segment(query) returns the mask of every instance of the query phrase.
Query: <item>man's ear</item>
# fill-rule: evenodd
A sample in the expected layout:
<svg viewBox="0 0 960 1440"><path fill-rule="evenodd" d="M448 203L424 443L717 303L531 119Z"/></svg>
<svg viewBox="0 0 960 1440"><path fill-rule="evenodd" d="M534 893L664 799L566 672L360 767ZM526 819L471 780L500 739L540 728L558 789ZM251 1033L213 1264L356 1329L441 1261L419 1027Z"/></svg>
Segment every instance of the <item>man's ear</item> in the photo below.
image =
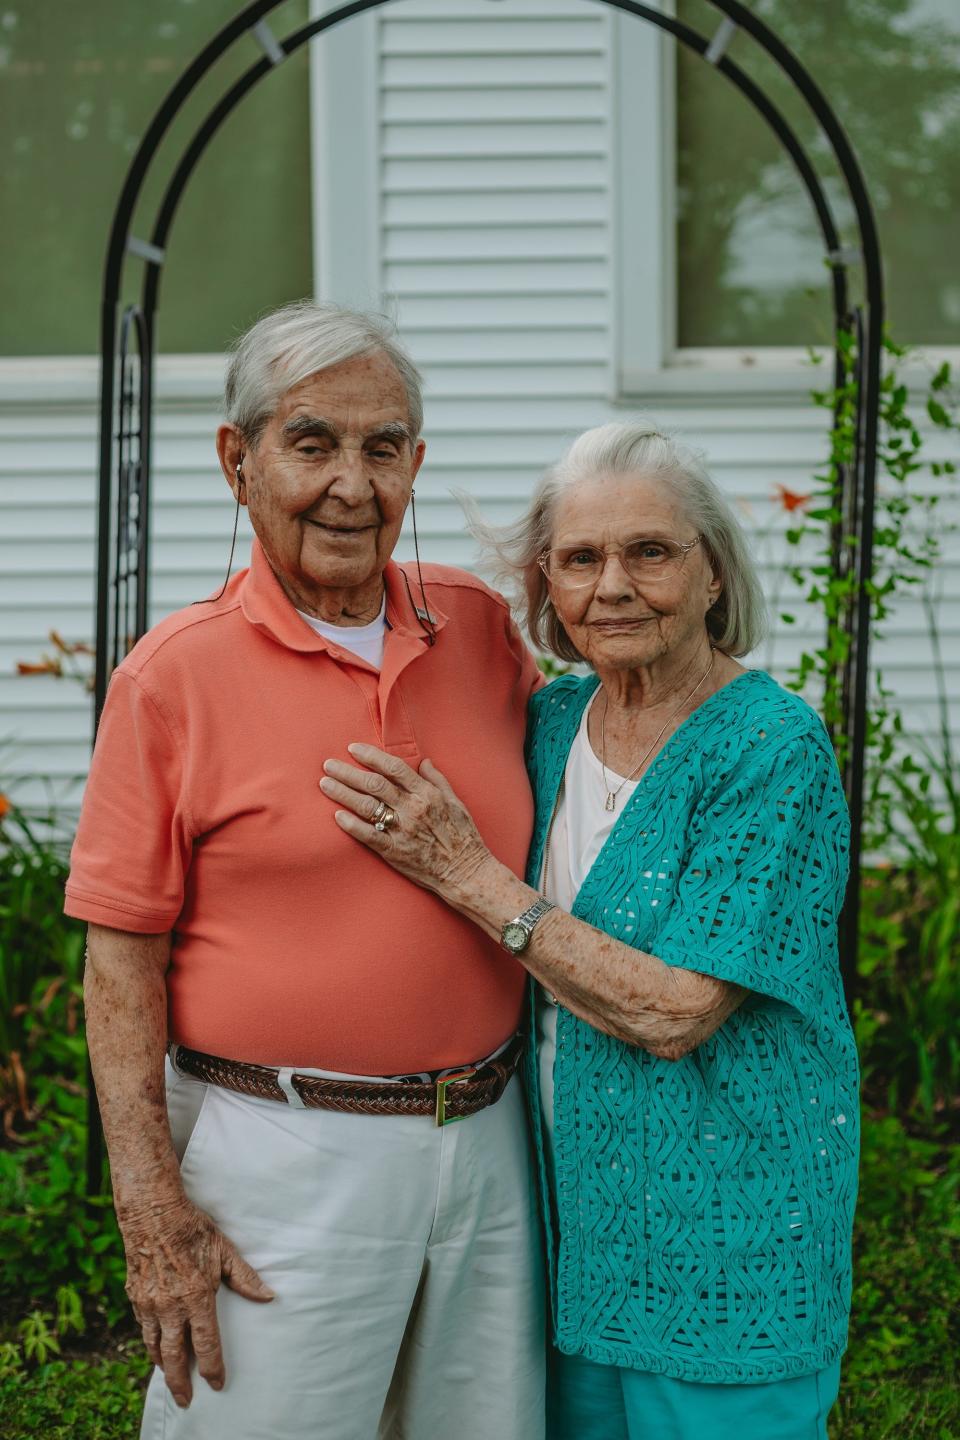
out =
<svg viewBox="0 0 960 1440"><path fill-rule="evenodd" d="M242 467L246 449L243 438L236 426L225 422L217 430L216 447L221 469L234 497L244 504L246 503L246 490L243 481Z"/></svg>
<svg viewBox="0 0 960 1440"><path fill-rule="evenodd" d="M426 448L425 442L421 438L414 447L413 454L411 474L411 481L415 480L424 459Z"/></svg>

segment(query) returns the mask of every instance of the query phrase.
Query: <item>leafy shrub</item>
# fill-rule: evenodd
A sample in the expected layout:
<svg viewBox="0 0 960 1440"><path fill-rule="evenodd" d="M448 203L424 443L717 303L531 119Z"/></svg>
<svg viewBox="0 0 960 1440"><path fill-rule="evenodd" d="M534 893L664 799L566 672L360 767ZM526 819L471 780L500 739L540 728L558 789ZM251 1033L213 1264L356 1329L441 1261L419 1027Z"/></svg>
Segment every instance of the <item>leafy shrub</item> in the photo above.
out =
<svg viewBox="0 0 960 1440"><path fill-rule="evenodd" d="M6 1331L8 1338L0 1340L0 1431L7 1440L33 1440L37 1436L69 1440L119 1440L138 1435L144 1382L151 1366L139 1338L121 1331L105 1338L101 1327L89 1336L81 1297L74 1285L62 1285L56 1289L55 1312L36 1307ZM82 1353L95 1346L108 1353ZM62 1354L65 1346L81 1353Z"/></svg>
<svg viewBox="0 0 960 1440"><path fill-rule="evenodd" d="M865 732L864 854L887 857L888 866L865 871L862 878L855 1022L868 1104L894 1110L932 1134L960 1117L960 775L954 754L945 669L930 576L941 555L940 489L960 473L956 460L931 460L913 412L903 366L909 352L885 338L885 367L880 390L879 477L872 579L865 590L875 637L901 597L912 592L922 597L938 694L939 734L930 744L906 736L895 697L875 675ZM844 480L858 453L860 416L854 333L840 333L841 381L839 388L814 392L814 400L832 413L831 451L810 495L789 497L798 523L785 533L789 546L813 545L808 560L799 547L790 574L808 601L822 608L826 633L822 647L803 652L790 684L801 690L813 685L841 761L848 759L843 709L850 641L847 631L858 586L854 537L845 533ZM960 439L960 410L952 367L944 362L930 376L926 401L927 417L943 438Z"/></svg>
<svg viewBox="0 0 960 1440"><path fill-rule="evenodd" d="M957 1148L910 1136L896 1117L866 1118L863 1135L862 1185L855 1229L855 1269L850 1348L845 1361L840 1401L831 1424L831 1440L954 1440L960 1433L960 1155Z"/></svg>
<svg viewBox="0 0 960 1440"><path fill-rule="evenodd" d="M53 1114L42 1119L24 1143L0 1151L0 1305L5 1313L23 1313L46 1304L59 1287L74 1285L108 1323L114 1324L129 1313L124 1288L125 1271L122 1243L109 1196L89 1198L84 1193L85 1126L83 1121Z"/></svg>
<svg viewBox="0 0 960 1440"><path fill-rule="evenodd" d="M0 1104L5 1132L11 1138L17 1126L33 1121L46 1105L68 1095L81 1096L85 1081L85 1047L81 1031L81 988L85 926L62 914L63 889L68 867L61 845L41 837L23 812L7 800L0 818Z"/></svg>
<svg viewBox="0 0 960 1440"><path fill-rule="evenodd" d="M907 741L895 717L892 737L871 780L868 809L873 831L867 841L875 851L881 844L894 859L892 866L865 872L862 882L858 968L860 983L855 1016L867 1097L872 1103L911 1117L912 1124L933 1133L945 1126L955 1134L960 1116L960 776L953 752L951 722L937 627L932 607L928 607L928 622L941 698L939 734L935 742Z"/></svg>
<svg viewBox="0 0 960 1440"><path fill-rule="evenodd" d="M97 1358L51 1359L33 1369L16 1358L5 1360L0 1346L0 1420L6 1440L126 1440L133 1440L139 1433L143 1401L143 1382L150 1365L140 1347L120 1347L117 1358Z"/></svg>
<svg viewBox="0 0 960 1440"><path fill-rule="evenodd" d="M960 835L943 836L943 865L924 869L912 866L869 872L864 876L860 927L859 992L853 1009L863 1071L864 1091L870 1103L910 1117L915 1125L932 1134L943 1128L955 1134L960 1116L960 919Z"/></svg>

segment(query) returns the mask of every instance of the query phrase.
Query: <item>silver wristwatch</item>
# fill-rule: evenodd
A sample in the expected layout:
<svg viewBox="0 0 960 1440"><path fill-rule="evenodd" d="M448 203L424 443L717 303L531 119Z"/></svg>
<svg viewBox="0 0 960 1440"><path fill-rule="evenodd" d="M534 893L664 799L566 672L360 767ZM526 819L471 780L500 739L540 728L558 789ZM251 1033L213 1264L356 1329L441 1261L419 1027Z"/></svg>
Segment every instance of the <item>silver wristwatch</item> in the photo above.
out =
<svg viewBox="0 0 960 1440"><path fill-rule="evenodd" d="M501 931L501 942L506 950L515 955L522 953L528 947L535 926L546 913L555 907L554 903L541 896L532 906L514 919L504 924Z"/></svg>

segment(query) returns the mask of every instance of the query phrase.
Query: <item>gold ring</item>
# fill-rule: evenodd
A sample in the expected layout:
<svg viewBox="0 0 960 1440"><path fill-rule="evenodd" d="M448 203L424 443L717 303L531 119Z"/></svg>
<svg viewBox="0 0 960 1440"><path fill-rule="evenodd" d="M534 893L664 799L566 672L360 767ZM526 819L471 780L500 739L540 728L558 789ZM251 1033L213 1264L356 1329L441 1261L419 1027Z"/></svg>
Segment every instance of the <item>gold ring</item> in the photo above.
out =
<svg viewBox="0 0 960 1440"><path fill-rule="evenodd" d="M373 818L373 824L378 825L383 821L384 817L388 812L389 808L385 801L380 800Z"/></svg>
<svg viewBox="0 0 960 1440"><path fill-rule="evenodd" d="M397 813L388 807L384 807L384 812L374 824L375 830L380 833L385 833L398 819Z"/></svg>

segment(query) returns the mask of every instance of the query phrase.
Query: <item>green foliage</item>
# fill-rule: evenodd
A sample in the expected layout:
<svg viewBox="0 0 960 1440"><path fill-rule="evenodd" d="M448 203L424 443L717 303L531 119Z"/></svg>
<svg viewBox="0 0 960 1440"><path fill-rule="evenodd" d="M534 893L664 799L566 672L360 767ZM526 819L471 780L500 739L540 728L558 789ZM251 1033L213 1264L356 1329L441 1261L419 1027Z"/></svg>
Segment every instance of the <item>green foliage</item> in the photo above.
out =
<svg viewBox="0 0 960 1440"><path fill-rule="evenodd" d="M87 1326L81 1294L73 1284L57 1286L54 1311L35 1305L22 1319L0 1331L0 1431L7 1440L32 1440L38 1436L78 1440L111 1440L138 1435L144 1384L150 1365L140 1341L122 1330L106 1337L101 1324L90 1341L107 1354L83 1354ZM65 1353L80 1346L80 1353Z"/></svg>
<svg viewBox="0 0 960 1440"><path fill-rule="evenodd" d="M0 1342L19 1345L26 1359L43 1363L55 1357L61 1336L81 1333L89 1318L112 1325L128 1314L122 1245L109 1197L89 1199L84 1195L86 1128L86 1058L81 1005L83 926L62 914L67 862L61 843L45 837L23 811L5 797L0 816L0 1094L7 1145L0 1149L0 1314L21 1316L14 1334L0 1333ZM55 1305L55 1322L50 1322L51 1302Z"/></svg>
<svg viewBox="0 0 960 1440"><path fill-rule="evenodd" d="M869 702L866 737L863 850L888 861L887 869L870 868L862 875L856 1025L867 1103L910 1116L913 1124L931 1133L957 1122L960 1078L960 780L952 748L951 725L936 611L929 588L932 569L940 554L937 482L957 474L954 461L928 462L902 371L909 352L887 339L880 402L879 467L873 576L867 587L874 640L900 598L910 592L922 597L939 697L939 734L932 744L907 735L894 696L876 675ZM841 762L846 758L843 693L849 641L845 631L856 591L855 540L843 529L843 477L856 455L858 412L854 335L840 334L841 384L813 396L834 418L829 459L799 525L787 532L788 543L812 557L793 564L792 577L807 599L823 609L826 633L823 647L803 653L790 683L798 690L814 686ZM944 363L930 377L925 409L934 426L955 435L959 432L950 366Z"/></svg>
<svg viewBox="0 0 960 1440"><path fill-rule="evenodd" d="M860 922L859 993L855 1003L855 1021L866 1095L872 1103L912 1117L914 1123L933 1133L945 1124L957 1129L960 1079L960 835L937 832L939 855L935 864L866 872L863 879Z"/></svg>
<svg viewBox="0 0 960 1440"><path fill-rule="evenodd" d="M43 1113L32 1130L0 1150L0 1317L0 1433L12 1440L32 1440L35 1436L106 1440L138 1434L143 1382L149 1366L140 1344L124 1334L131 1321L124 1289L125 1269L122 1243L109 1196L89 1200L84 1194L86 1134L83 1097L54 1089L46 1097ZM68 1355L68 1346L94 1352ZM104 1348L113 1358L103 1359Z"/></svg>
<svg viewBox="0 0 960 1440"><path fill-rule="evenodd" d="M538 667L548 680L551 681L570 672L572 667L550 655L540 655L537 659Z"/></svg>
<svg viewBox="0 0 960 1440"><path fill-rule="evenodd" d="M4 1358L4 1347L0 1345L0 1428L7 1440L126 1440L138 1436L143 1403L143 1383L150 1366L139 1346L110 1347L115 1358L78 1358L49 1360L32 1369L18 1356Z"/></svg>
<svg viewBox="0 0 960 1440"><path fill-rule="evenodd" d="M934 1130L945 1123L955 1130L960 1114L960 779L953 751L950 717L933 606L926 604L940 698L939 743L907 742L896 714L891 725L892 743L883 747L883 762L870 776L869 809L874 850L884 845L897 856L896 869L864 875L861 904L859 968L863 987L857 1017L866 1084L872 1098Z"/></svg>
<svg viewBox="0 0 960 1440"><path fill-rule="evenodd" d="M70 1297L79 1293L100 1316L113 1325L128 1311L124 1288L125 1271L122 1243L109 1197L87 1198L84 1193L85 1126L82 1120L50 1112L22 1144L0 1151L0 1311L11 1313L41 1306L57 1295L58 1325L69 1323L75 1330L83 1318Z"/></svg>
<svg viewBox="0 0 960 1440"><path fill-rule="evenodd" d="M802 653L790 683L799 691L816 682L818 700L841 762L845 756L843 681L850 645L846 627L857 595L856 541L843 510L845 476L855 461L858 449L859 388L856 376L857 342L852 332L838 333L839 381L833 388L813 391L813 400L831 414L830 449L825 467L814 476L815 485L799 523L785 534L791 547L810 546L810 559L796 560L790 574L807 601L822 608L826 623L823 647ZM879 410L878 462L872 578L866 584L873 637L879 639L896 597L924 584L941 552L935 522L940 497L934 489L918 490L914 478L924 470L937 477L955 475L954 462L926 462L923 439L909 407L909 392L901 368L911 353L888 338L884 342L885 368L881 383ZM869 714L866 744L871 757L883 764L892 752L895 709L881 683ZM930 379L927 408L936 425L948 431L960 432L951 397L952 370L944 363Z"/></svg>
<svg viewBox="0 0 960 1440"><path fill-rule="evenodd" d="M59 1091L81 1095L85 1077L85 1046L80 1030L80 1014L84 927L61 914L67 862L61 846L41 836L34 824L15 804L6 800L0 816L0 1109L7 1134L37 1115Z"/></svg>
<svg viewBox="0 0 960 1440"><path fill-rule="evenodd" d="M960 1160L957 1148L910 1136L896 1118L867 1118L863 1138L862 1183L855 1230L855 1275L850 1349L845 1361L840 1401L831 1424L831 1440L953 1440L960 1432Z"/></svg>
<svg viewBox="0 0 960 1440"><path fill-rule="evenodd" d="M34 1309L16 1326L25 1360L43 1364L53 1355L60 1355L60 1342L55 1330L50 1328L53 1319L48 1313Z"/></svg>

